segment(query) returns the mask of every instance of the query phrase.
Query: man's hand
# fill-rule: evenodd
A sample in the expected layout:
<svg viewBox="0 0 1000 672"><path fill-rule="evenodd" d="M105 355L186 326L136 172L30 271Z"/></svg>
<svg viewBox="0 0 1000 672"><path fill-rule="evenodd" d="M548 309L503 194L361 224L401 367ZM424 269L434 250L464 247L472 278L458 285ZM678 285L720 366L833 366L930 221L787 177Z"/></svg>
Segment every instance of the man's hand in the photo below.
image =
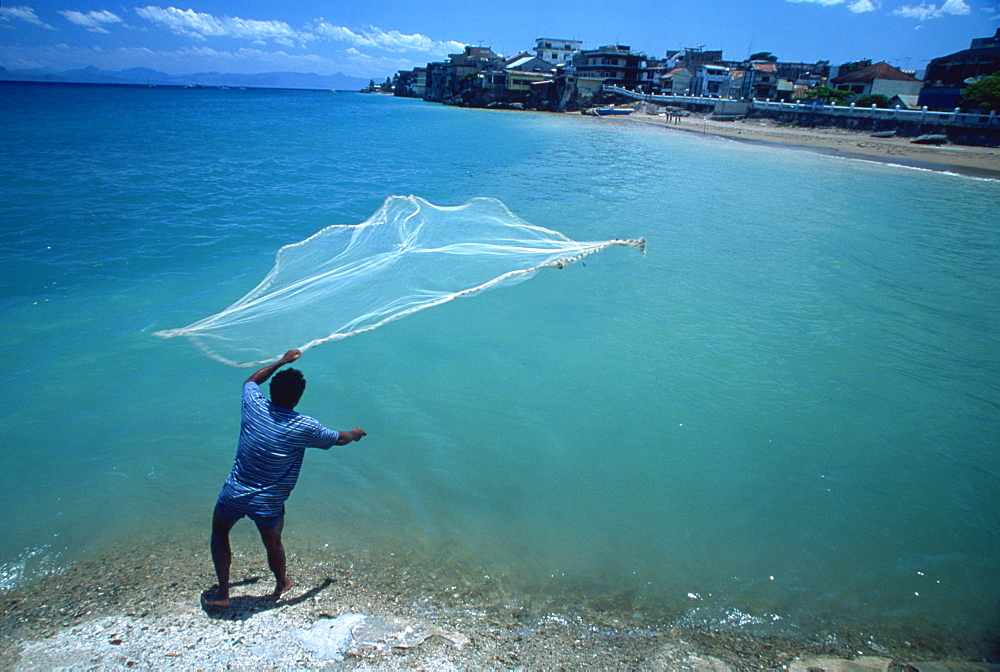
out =
<svg viewBox="0 0 1000 672"><path fill-rule="evenodd" d="M353 430L340 432L340 437L335 445L345 445L354 441L359 441L362 437L366 436L366 432L359 428L354 428Z"/></svg>
<svg viewBox="0 0 1000 672"><path fill-rule="evenodd" d="M267 380L282 366L298 359L302 354L300 350L296 349L288 350L277 362L264 367L253 373L244 383L253 382L259 385L263 383Z"/></svg>

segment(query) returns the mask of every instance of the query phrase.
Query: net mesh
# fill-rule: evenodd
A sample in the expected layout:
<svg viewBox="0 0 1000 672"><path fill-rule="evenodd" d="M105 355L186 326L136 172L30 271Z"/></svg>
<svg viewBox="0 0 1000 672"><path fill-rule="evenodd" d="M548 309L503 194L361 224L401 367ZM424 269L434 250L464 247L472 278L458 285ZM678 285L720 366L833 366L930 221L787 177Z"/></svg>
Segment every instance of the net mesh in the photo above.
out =
<svg viewBox="0 0 1000 672"><path fill-rule="evenodd" d="M560 268L611 246L622 245L645 251L645 239L618 239L595 242L577 242L556 231L534 226L518 218L497 199L476 198L461 206L441 207L417 197L392 196L363 224L333 225L303 241L280 248L273 268L256 288L222 311L181 328L154 332L159 338L185 337L214 359L233 366L252 366L274 361L289 348L305 349L370 331L412 313L491 287L523 281L544 267Z"/></svg>

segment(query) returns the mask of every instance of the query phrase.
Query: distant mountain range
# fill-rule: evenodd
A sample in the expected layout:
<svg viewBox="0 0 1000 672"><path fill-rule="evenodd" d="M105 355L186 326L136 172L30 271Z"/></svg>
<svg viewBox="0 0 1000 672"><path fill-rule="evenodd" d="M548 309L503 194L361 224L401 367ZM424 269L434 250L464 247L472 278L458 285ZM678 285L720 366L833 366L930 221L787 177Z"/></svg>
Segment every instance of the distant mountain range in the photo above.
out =
<svg viewBox="0 0 1000 672"><path fill-rule="evenodd" d="M135 68L118 71L106 71L94 67L58 72L30 71L9 71L0 66L0 81L141 85L192 86L266 88L276 88L356 91L368 86L370 81L338 73L333 75L321 75L309 73L279 72L252 74L240 74L211 72L177 76L173 76L147 68Z"/></svg>

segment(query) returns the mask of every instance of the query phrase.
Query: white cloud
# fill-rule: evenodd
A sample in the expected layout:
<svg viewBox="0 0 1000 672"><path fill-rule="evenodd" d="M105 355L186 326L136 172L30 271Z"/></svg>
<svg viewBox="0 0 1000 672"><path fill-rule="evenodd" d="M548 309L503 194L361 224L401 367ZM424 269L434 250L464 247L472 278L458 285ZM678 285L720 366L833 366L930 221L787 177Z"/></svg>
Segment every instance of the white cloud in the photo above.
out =
<svg viewBox="0 0 1000 672"><path fill-rule="evenodd" d="M14 6L12 7L0 7L0 21L9 22L11 18L21 20L47 29L54 30L52 26L45 23L39 19L32 8L27 6Z"/></svg>
<svg viewBox="0 0 1000 672"><path fill-rule="evenodd" d="M336 41L346 42L354 47L374 48L392 52L417 52L442 57L448 54L463 50L465 45L454 41L437 41L420 34L404 34L397 30L385 31L371 25L357 32L343 26L334 25L320 19L313 28L317 35Z"/></svg>
<svg viewBox="0 0 1000 672"><path fill-rule="evenodd" d="M895 15L922 21L933 19L941 18L947 15L968 15L971 11L971 7L963 0L946 0L940 7L934 4L922 3L916 6L906 5L891 12Z"/></svg>
<svg viewBox="0 0 1000 672"><path fill-rule="evenodd" d="M841 4L846 0L787 0L788 2L799 3L810 3L819 4L825 6L831 6Z"/></svg>
<svg viewBox="0 0 1000 672"><path fill-rule="evenodd" d="M38 69L57 71L93 66L106 70L114 71L137 67L145 67L175 75L212 71L246 74L281 71L331 75L338 72L366 80L384 78L387 73L410 69L427 63L423 58L397 54L379 55L368 55L354 48L338 49L325 54L306 53L301 50L262 49L251 46L232 50L214 49L206 44L193 45L177 50L152 49L147 46L122 47L114 49L96 50L92 47L73 46L63 43L55 45L28 47L0 44L0 63L9 70Z"/></svg>
<svg viewBox="0 0 1000 672"><path fill-rule="evenodd" d="M971 13L971 7L963 0L947 0L942 6L942 11L945 13L955 15L967 15Z"/></svg>
<svg viewBox="0 0 1000 672"><path fill-rule="evenodd" d="M879 7L871 0L854 0L848 4L848 9L855 13L862 13L874 11Z"/></svg>
<svg viewBox="0 0 1000 672"><path fill-rule="evenodd" d="M787 0L788 2L799 3L812 3L824 6L833 6L847 3L847 8L854 13L863 13L873 11L877 9L881 6L880 0Z"/></svg>
<svg viewBox="0 0 1000 672"><path fill-rule="evenodd" d="M135 7L136 13L141 17L155 23L165 26L176 33L203 40L209 37L226 37L250 40L261 44L271 41L288 46L308 41L313 38L310 34L297 31L283 21L271 20L263 21L230 17L219 18L207 13L203 13L171 7L164 8L153 6Z"/></svg>
<svg viewBox="0 0 1000 672"><path fill-rule="evenodd" d="M108 24L121 23L123 19L108 10L92 11L86 14L75 10L68 10L58 12L68 20L73 23L84 27L93 32L104 33L110 32L102 24Z"/></svg>
<svg viewBox="0 0 1000 672"><path fill-rule="evenodd" d="M395 53L421 54L426 58L439 58L463 49L465 44L454 41L439 41L420 34L406 34L396 30L386 31L374 26L367 26L357 30L329 23L320 17L298 31L283 21L272 20L262 21L231 17L220 17L190 9L184 10L174 7L145 6L134 8L137 15L155 24L165 27L174 32L200 41L220 37L245 39L262 46L271 43L287 46L301 46L319 40L345 43L351 47ZM823 0L827 2L844 2L849 0ZM871 2L874 0L851 0L855 2Z"/></svg>

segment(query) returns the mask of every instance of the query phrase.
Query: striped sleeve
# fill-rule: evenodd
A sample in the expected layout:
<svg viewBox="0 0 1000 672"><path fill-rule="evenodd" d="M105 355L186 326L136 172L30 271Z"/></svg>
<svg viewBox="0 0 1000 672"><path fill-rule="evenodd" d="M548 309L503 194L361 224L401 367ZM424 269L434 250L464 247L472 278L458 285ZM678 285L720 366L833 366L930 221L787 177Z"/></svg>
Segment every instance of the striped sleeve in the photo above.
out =
<svg viewBox="0 0 1000 672"><path fill-rule="evenodd" d="M312 447L317 447L323 449L328 449L337 443L340 437L340 433L335 430L328 429L317 421L316 424L316 432L313 436L309 445Z"/></svg>

